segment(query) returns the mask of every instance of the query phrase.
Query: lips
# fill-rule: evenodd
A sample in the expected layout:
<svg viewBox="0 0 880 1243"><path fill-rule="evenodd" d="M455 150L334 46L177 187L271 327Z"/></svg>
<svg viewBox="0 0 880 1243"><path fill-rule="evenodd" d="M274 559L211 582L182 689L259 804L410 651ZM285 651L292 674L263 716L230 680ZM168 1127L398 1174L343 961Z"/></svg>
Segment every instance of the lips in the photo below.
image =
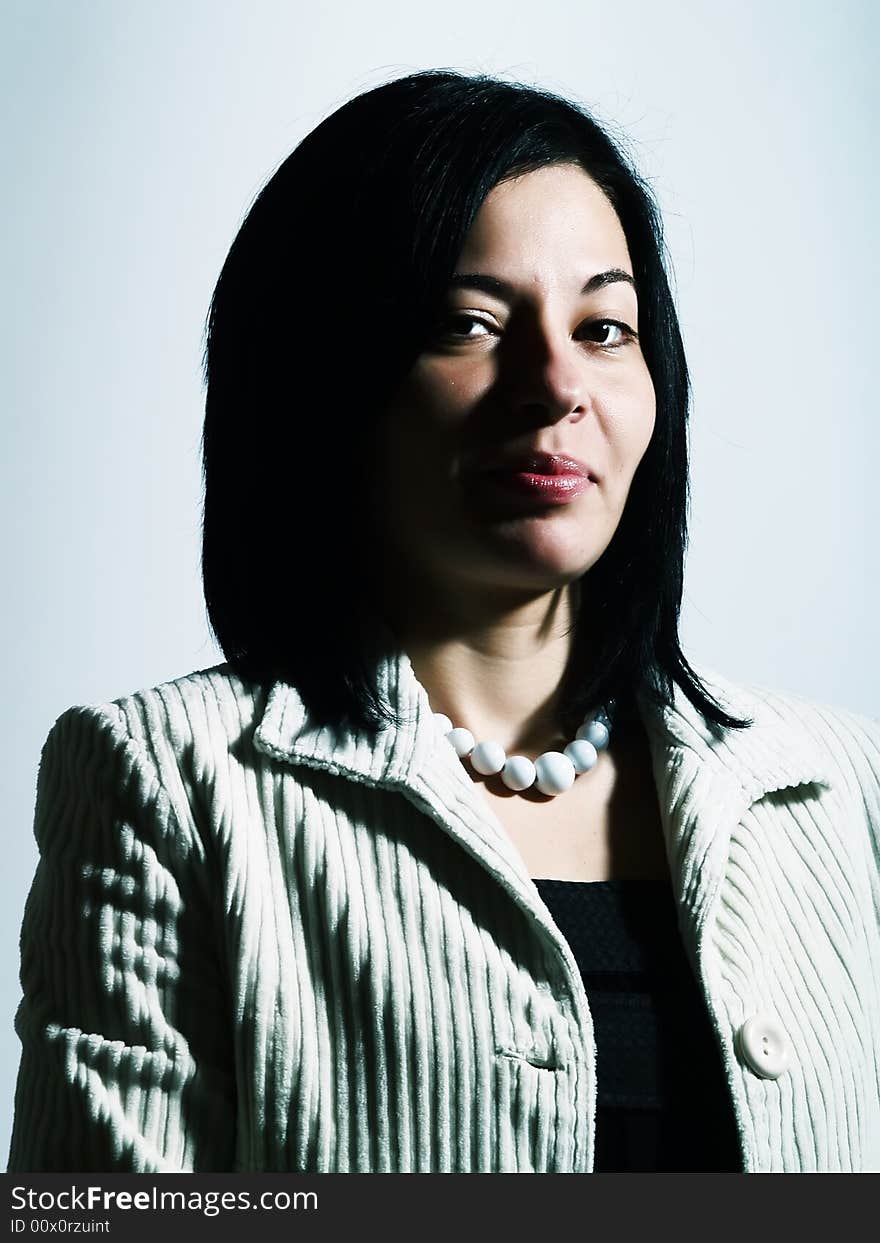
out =
<svg viewBox="0 0 880 1243"><path fill-rule="evenodd" d="M554 477L567 476L581 478L596 482L596 477L587 465L576 459L563 455L540 452L526 452L517 454L501 455L483 460L478 466L480 473L512 473Z"/></svg>
<svg viewBox="0 0 880 1243"><path fill-rule="evenodd" d="M476 481L487 503L500 504L505 508L512 503L519 507L524 503L531 512L536 504L540 507L566 505L596 484L599 480L585 463L565 455L534 451L510 452L483 459L477 466Z"/></svg>

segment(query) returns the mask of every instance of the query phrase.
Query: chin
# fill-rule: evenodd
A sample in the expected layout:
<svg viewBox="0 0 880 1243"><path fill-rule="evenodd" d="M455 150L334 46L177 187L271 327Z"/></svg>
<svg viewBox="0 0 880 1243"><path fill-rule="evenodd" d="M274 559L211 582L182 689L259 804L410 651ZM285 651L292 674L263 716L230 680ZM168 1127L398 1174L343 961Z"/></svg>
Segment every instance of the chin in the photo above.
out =
<svg viewBox="0 0 880 1243"><path fill-rule="evenodd" d="M504 558L482 558L473 568L473 577L490 589L494 587L544 593L562 588L580 579L594 564L600 554L593 557L536 556L508 556Z"/></svg>
<svg viewBox="0 0 880 1243"><path fill-rule="evenodd" d="M609 541L593 542L585 546L581 531L579 539L565 537L565 533L545 528L520 532L509 548L509 557L503 558L510 568L516 563L523 574L540 581L545 581L548 586L561 586L580 578L599 560Z"/></svg>

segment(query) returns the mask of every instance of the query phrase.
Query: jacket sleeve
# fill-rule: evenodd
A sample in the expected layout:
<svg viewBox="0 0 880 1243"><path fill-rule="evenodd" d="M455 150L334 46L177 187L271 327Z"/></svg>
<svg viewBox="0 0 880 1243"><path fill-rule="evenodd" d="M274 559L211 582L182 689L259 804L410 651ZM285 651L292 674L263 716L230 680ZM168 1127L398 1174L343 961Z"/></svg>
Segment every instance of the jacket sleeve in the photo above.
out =
<svg viewBox="0 0 880 1243"><path fill-rule="evenodd" d="M838 771L854 805L863 809L868 831L868 853L867 863L877 919L880 924L880 721L863 715L819 705L810 714L810 727L816 738L828 747Z"/></svg>
<svg viewBox="0 0 880 1243"><path fill-rule="evenodd" d="M59 718L44 744L39 770L34 829L41 857L25 908L21 939L21 1002L14 1022L22 1045L9 1164L10 1171L117 1171L151 1172L229 1170L233 1167L235 1098L230 1029L204 848L184 800L171 798L163 787L148 739L131 737L121 710L72 707Z"/></svg>
<svg viewBox="0 0 880 1243"><path fill-rule="evenodd" d="M842 753L839 757L839 762L846 767L846 778L852 781L853 791L863 804L874 856L875 877L880 877L880 722L872 718L848 712L838 711L832 714L827 712L830 728Z"/></svg>

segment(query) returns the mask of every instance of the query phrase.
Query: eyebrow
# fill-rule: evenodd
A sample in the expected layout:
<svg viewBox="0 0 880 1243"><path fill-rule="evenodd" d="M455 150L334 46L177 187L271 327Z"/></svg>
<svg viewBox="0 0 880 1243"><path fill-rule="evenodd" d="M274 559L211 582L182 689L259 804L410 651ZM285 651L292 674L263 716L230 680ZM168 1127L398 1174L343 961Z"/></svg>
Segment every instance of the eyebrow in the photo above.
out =
<svg viewBox="0 0 880 1243"><path fill-rule="evenodd" d="M508 302L513 301L516 295L514 287L503 279L486 274L470 273L455 273L449 283L449 289L464 288L478 289L490 295ZM635 280L630 274L619 268L614 268L592 275L581 289L581 296L586 296L607 285L618 282L626 282L635 289Z"/></svg>

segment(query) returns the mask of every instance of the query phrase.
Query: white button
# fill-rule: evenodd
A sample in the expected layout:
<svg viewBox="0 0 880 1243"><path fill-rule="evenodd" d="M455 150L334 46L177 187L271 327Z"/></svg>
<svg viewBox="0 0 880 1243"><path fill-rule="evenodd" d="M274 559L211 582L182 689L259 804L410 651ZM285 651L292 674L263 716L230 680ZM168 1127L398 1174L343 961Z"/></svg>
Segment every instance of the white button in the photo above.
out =
<svg viewBox="0 0 880 1243"><path fill-rule="evenodd" d="M753 1016L744 1023L737 1034L738 1051L741 1059L761 1078L776 1079L786 1070L789 1060L789 1043L781 1026L774 1016L766 1013L760 1013Z"/></svg>

